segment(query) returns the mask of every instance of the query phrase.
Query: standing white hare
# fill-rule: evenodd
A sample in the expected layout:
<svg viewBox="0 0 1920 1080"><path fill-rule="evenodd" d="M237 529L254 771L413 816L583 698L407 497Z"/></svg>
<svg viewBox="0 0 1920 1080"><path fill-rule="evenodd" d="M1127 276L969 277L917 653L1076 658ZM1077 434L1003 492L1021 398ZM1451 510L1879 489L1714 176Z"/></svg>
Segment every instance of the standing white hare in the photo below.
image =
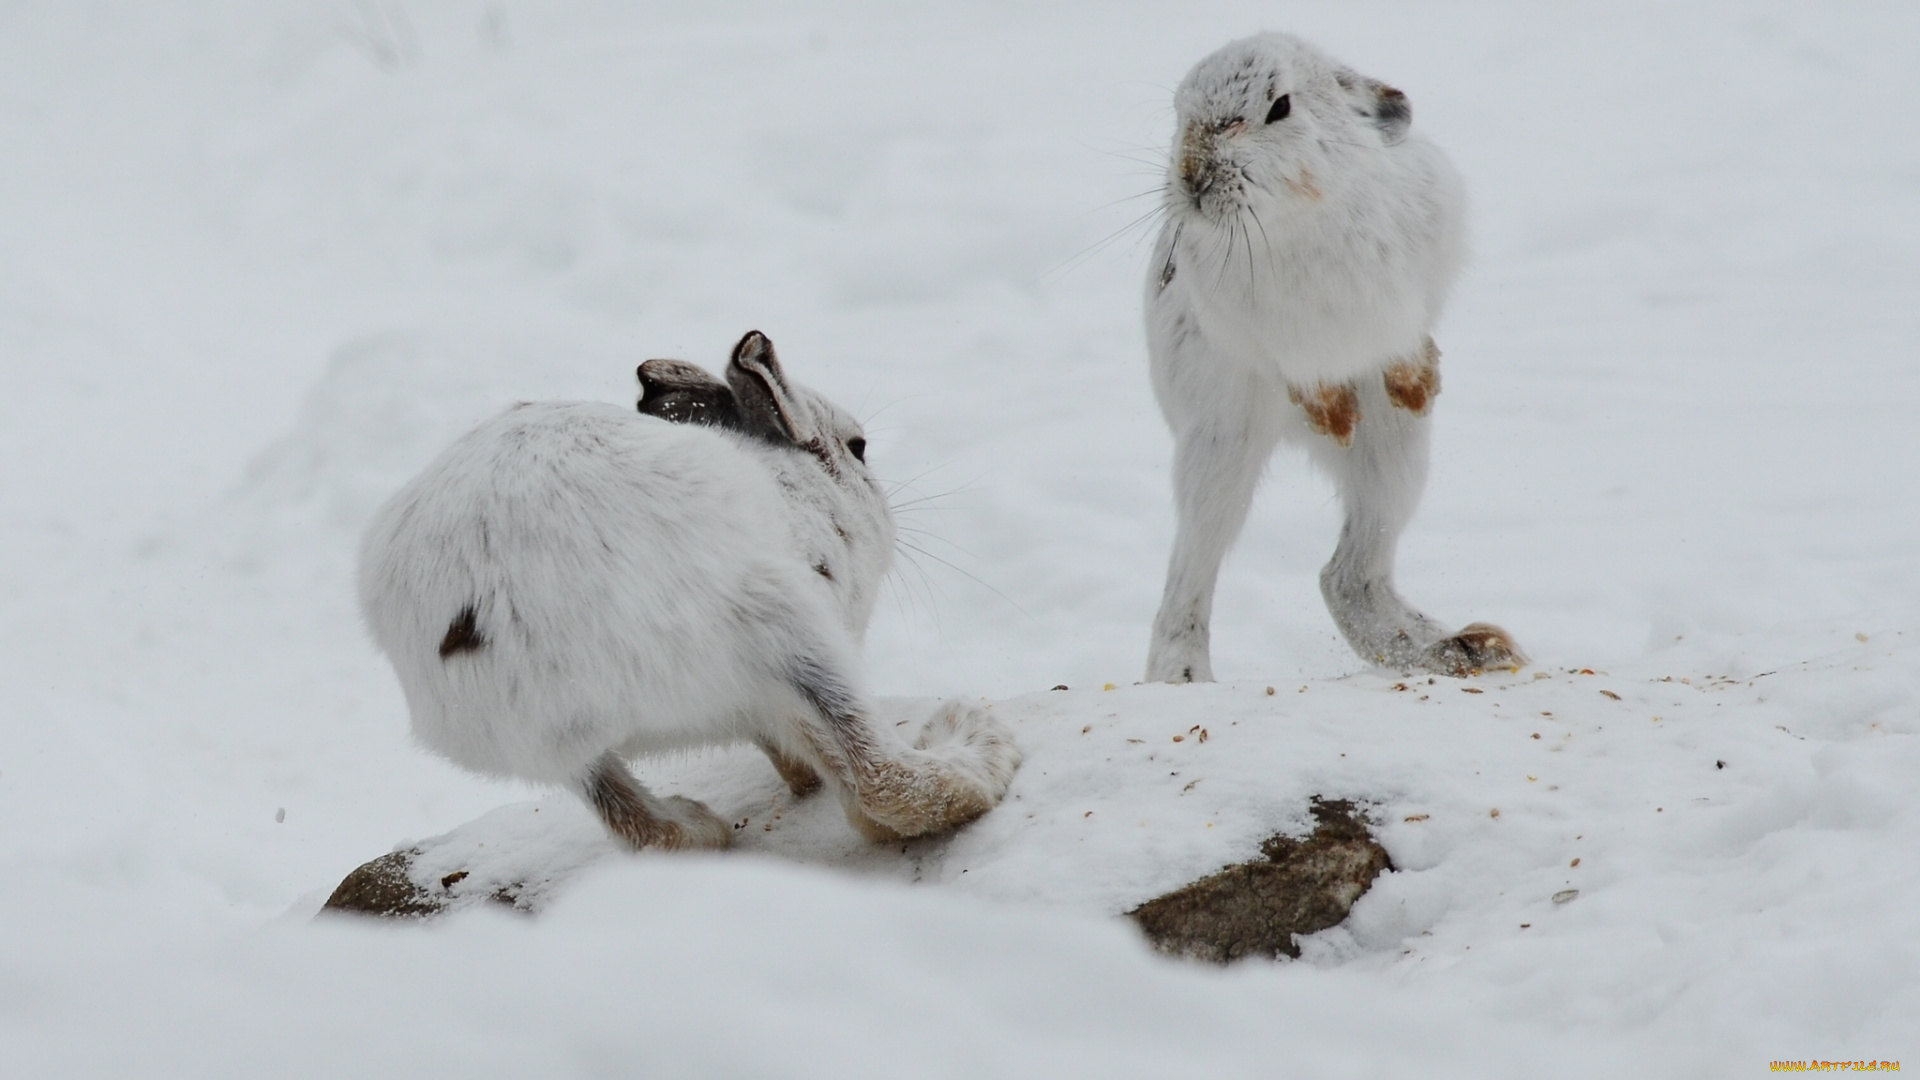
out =
<svg viewBox="0 0 1920 1080"><path fill-rule="evenodd" d="M891 512L865 466L865 439L853 418L817 394L786 380L768 339L754 331L737 344L723 381L683 361L651 360L641 366L638 412L598 403L522 404L483 424L454 444L378 511L363 541L359 588L365 618L400 679L418 741L477 772L566 785L586 799L612 832L635 848L725 848L733 830L699 802L653 796L628 770L626 758L747 738L761 746L797 795L829 782L856 826L875 839L914 836L958 826L988 811L1004 796L1020 757L997 720L971 705L944 705L925 724L914 747L895 745L872 724L854 675L855 658L896 540Z"/></svg>
<svg viewBox="0 0 1920 1080"><path fill-rule="evenodd" d="M1333 476L1346 514L1336 553L1321 574L1322 592L1336 623L1355 651L1371 663L1458 676L1525 661L1505 631L1479 622L1454 633L1401 600L1391 581L1396 543L1418 502L1428 469L1429 412L1439 389L1438 350L1429 336L1464 256L1463 183L1440 150L1410 129L1411 107L1401 91L1355 73L1296 37L1271 32L1231 43L1194 66L1176 91L1177 133L1165 188L1166 221L1157 241L1145 296L1151 371L1156 397L1175 436L1174 478L1178 531L1148 657L1147 678L1175 682L1212 680L1209 621L1220 564L1241 530L1264 465L1282 439L1307 444L1313 459Z"/></svg>

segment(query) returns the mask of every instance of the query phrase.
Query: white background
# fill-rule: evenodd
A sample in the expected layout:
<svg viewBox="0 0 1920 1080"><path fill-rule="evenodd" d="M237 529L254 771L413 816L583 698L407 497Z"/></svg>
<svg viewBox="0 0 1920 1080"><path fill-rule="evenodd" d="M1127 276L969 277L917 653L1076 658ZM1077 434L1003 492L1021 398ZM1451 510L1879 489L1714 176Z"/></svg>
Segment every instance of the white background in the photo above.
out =
<svg viewBox="0 0 1920 1080"><path fill-rule="evenodd" d="M404 3L0 3L0 1051L35 1075L1129 1075L1757 1074L1773 1059L1897 1059L1920 1048L1920 814L1920 507L1917 502L1920 315L1920 9L1908 3L1381 3L1028 5ZM913 542L869 633L869 679L882 694L1015 697L1065 682L1073 692L1008 703L1030 755L1010 807L919 863L957 889L888 885L818 811L779 859L637 860L597 871L538 923L479 913L427 932L308 926L304 913L355 863L535 793L466 776L410 746L398 689L359 629L349 586L358 528L374 505L466 425L517 398L632 399L632 366L659 354L715 365L746 328L770 333L792 373L860 414ZM1505 624L1537 663L1471 697L1439 685L1424 710L1338 640L1316 590L1339 520L1326 482L1280 457L1220 588L1213 688L1136 688L1171 531L1167 438L1147 389L1138 299L1175 82L1200 55L1260 28L1291 29L1399 88L1469 180L1476 254L1445 320L1432 484L1400 555L1402 590L1441 619ZM1373 799L1400 869L1299 964L1214 973L1152 959L1111 914L1301 821L1313 793ZM1155 743L1195 722L1241 732L1237 750L1185 766L1237 794L1188 819L1145 759L1098 762L1076 733L1096 720ZM729 809L749 808L766 766L721 754L655 780L758 768ZM1579 899L1551 905L1579 856Z"/></svg>

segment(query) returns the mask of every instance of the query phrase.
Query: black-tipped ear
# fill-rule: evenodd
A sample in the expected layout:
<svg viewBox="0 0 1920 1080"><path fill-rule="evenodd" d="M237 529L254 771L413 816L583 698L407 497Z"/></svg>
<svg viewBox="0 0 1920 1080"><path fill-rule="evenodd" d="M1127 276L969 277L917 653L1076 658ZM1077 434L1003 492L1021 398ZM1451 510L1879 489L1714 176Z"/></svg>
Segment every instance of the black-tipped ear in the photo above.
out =
<svg viewBox="0 0 1920 1080"><path fill-rule="evenodd" d="M636 406L640 413L679 423L691 423L730 428L739 428L739 411L732 391L727 384L696 365L674 359L651 359L639 366L637 374L643 393Z"/></svg>
<svg viewBox="0 0 1920 1080"><path fill-rule="evenodd" d="M1412 119L1411 102L1403 92L1393 87L1380 83L1373 83L1373 89L1377 102L1373 113L1374 121L1383 133L1384 141L1389 145L1397 144L1404 139Z"/></svg>
<svg viewBox="0 0 1920 1080"><path fill-rule="evenodd" d="M803 420L785 380L771 341L759 331L750 331L735 346L726 376L739 410L742 429L767 439L798 444L806 441Z"/></svg>

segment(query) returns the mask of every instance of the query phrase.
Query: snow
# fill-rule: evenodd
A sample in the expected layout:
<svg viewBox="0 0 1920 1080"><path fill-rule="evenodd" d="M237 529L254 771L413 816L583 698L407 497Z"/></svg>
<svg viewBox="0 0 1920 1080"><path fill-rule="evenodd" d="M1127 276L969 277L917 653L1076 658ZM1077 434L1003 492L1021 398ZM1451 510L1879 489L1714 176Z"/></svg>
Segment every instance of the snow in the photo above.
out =
<svg viewBox="0 0 1920 1080"><path fill-rule="evenodd" d="M1920 509L1915 500L1920 158L1900 111L1919 89L1920 9L1900 4L1242 4L936 9L860 4L204 3L0 7L0 969L0 1052L25 1075L1087 1075L1750 1075L1774 1059L1899 1060L1920 1046L1920 813ZM358 529L374 505L464 427L514 399L631 399L633 365L659 354L711 364L750 326L769 332L791 372L862 415L914 542L869 633L868 676L895 709L950 695L993 699L1029 755L1007 804L956 837L891 850L861 844L824 799L794 804L749 750L646 763L645 778L747 823L724 858L618 858L567 799L467 776L409 745L399 689L359 628L349 581ZM1221 586L1212 687L1135 686L1171 534L1167 439L1146 385L1138 290L1172 84L1207 50L1263 26L1296 31L1403 90L1470 183L1476 256L1446 318L1432 483L1400 554L1403 590L1443 620L1506 625L1536 664L1459 684L1364 670L1336 636L1316 590L1338 523L1328 486L1295 458L1278 458ZM1115 913L1304 825L1309 795L1366 799L1397 868L1296 963L1202 970L1153 957ZM476 908L425 930L307 920L352 866L417 837L452 861L496 837L491 873L543 868L559 882L534 921Z"/></svg>

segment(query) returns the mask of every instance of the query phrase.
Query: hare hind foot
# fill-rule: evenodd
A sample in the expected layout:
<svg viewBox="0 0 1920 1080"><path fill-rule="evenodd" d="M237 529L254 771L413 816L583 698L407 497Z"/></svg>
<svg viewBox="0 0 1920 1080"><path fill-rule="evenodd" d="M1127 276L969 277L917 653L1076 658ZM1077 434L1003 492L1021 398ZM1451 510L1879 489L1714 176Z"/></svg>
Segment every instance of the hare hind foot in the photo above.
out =
<svg viewBox="0 0 1920 1080"><path fill-rule="evenodd" d="M1454 677L1477 675L1486 671L1506 669L1517 670L1528 662L1528 658L1505 630L1492 624L1476 622L1468 625L1455 634L1427 646L1421 653L1417 663L1420 668L1438 674Z"/></svg>
<svg viewBox="0 0 1920 1080"><path fill-rule="evenodd" d="M677 795L663 799L653 795L633 777L622 759L611 753L602 756L588 771L580 783L580 792L613 835L635 850L723 850L732 844L733 829L701 803Z"/></svg>
<svg viewBox="0 0 1920 1080"><path fill-rule="evenodd" d="M875 759L863 768L846 813L851 824L870 840L889 841L927 835L959 827L985 814L1003 799L1022 758L1007 728L981 708L952 702L938 709L923 727L914 747L891 759Z"/></svg>

